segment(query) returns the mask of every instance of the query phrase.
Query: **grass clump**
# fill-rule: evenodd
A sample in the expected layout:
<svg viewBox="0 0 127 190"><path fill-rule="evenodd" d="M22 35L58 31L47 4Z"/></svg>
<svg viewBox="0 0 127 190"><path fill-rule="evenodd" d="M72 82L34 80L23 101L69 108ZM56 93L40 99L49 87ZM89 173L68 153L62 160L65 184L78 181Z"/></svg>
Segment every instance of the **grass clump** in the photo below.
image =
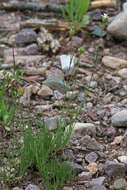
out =
<svg viewBox="0 0 127 190"><path fill-rule="evenodd" d="M20 157L21 161L19 170L20 176L24 176L26 172L29 172L29 170L33 169L33 168L39 172L44 179L46 186L47 190L49 190L52 188L55 190L57 190L66 182L74 180L74 175L72 172L72 168L62 161L62 159L58 156L60 151L62 151L66 146L70 138L72 127L71 125L69 129L65 135L65 133L61 123L62 123L62 120L60 124L60 122L59 122L55 133L51 133L46 127L44 123L40 125L40 127L36 133L34 134L32 130L32 125L30 125L24 134L24 146L21 152Z"/></svg>

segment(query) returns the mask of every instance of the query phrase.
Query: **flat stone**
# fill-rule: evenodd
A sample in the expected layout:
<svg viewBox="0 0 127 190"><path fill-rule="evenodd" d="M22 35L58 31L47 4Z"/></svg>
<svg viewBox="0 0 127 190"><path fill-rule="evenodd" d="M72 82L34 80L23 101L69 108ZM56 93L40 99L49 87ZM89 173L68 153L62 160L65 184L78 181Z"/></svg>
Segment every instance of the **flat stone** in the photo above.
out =
<svg viewBox="0 0 127 190"><path fill-rule="evenodd" d="M43 98L48 98L52 96L53 96L53 90L47 86L46 85L42 85L41 89L39 90L37 94Z"/></svg>
<svg viewBox="0 0 127 190"><path fill-rule="evenodd" d="M35 55L37 56L35 56L32 55L28 56L15 56L15 62L16 66L24 66L24 65L28 67L28 66L35 65L39 65L40 64L40 60L41 62L44 58L44 56ZM7 64L14 64L14 60L13 56L7 56L5 57L4 58L4 63Z"/></svg>
<svg viewBox="0 0 127 190"><path fill-rule="evenodd" d="M43 113L45 111L51 110L52 109L52 105L37 105L39 106L35 106L35 111L38 113Z"/></svg>
<svg viewBox="0 0 127 190"><path fill-rule="evenodd" d="M15 39L16 41L17 42L15 43L20 45L21 43L21 45L24 44L29 44L37 41L37 35L35 31L31 29L23 29L16 35Z"/></svg>
<svg viewBox="0 0 127 190"><path fill-rule="evenodd" d="M127 110L123 110L113 115L111 119L112 123L113 126L116 127L125 127L126 129L127 125Z"/></svg>
<svg viewBox="0 0 127 190"><path fill-rule="evenodd" d="M113 184L114 188L114 189L119 190L124 190L125 187L127 187L127 183L125 179L123 178L119 178L121 179L118 179L114 181L114 186Z"/></svg>
<svg viewBox="0 0 127 190"><path fill-rule="evenodd" d="M11 189L13 190L23 190L23 189L18 187L14 187L14 188Z"/></svg>
<svg viewBox="0 0 127 190"><path fill-rule="evenodd" d="M57 68L51 67L51 69L46 72L46 78L48 79L52 79L56 78L62 81L64 80L64 74L61 70Z"/></svg>
<svg viewBox="0 0 127 190"><path fill-rule="evenodd" d="M106 66L113 69L118 69L122 67L126 67L127 69L127 60L121 59L116 57L108 56L104 56L102 59L102 63Z"/></svg>
<svg viewBox="0 0 127 190"><path fill-rule="evenodd" d="M120 13L115 17L115 18L109 25L107 28L107 30L111 35L117 39L126 40L127 40L127 31L126 33L127 29L127 18L126 20L127 16L127 11L125 11Z"/></svg>
<svg viewBox="0 0 127 190"><path fill-rule="evenodd" d="M126 170L125 167L125 165L121 163L113 162L115 161L109 161L109 160L105 162L104 167L103 167L105 172L108 176L113 177L124 175Z"/></svg>
<svg viewBox="0 0 127 190"><path fill-rule="evenodd" d="M119 69L118 74L119 76L124 79L127 79L127 68L124 68L120 70Z"/></svg>
<svg viewBox="0 0 127 190"><path fill-rule="evenodd" d="M92 179L92 176L90 172L83 172L85 171L81 172L78 176L78 180L81 181L87 181Z"/></svg>
<svg viewBox="0 0 127 190"><path fill-rule="evenodd" d="M66 89L66 86L63 81L58 78L54 78L50 79L47 79L42 83L50 87L51 89L60 91L61 93L65 93Z"/></svg>
<svg viewBox="0 0 127 190"><path fill-rule="evenodd" d="M89 183L92 185L96 185L96 184L100 185L104 185L103 184L106 178L103 176L101 177L91 179L93 180Z"/></svg>
<svg viewBox="0 0 127 190"><path fill-rule="evenodd" d="M94 152L93 152L89 153L89 154L85 156L85 160L89 163L96 162L97 158L98 160L98 155Z"/></svg>
<svg viewBox="0 0 127 190"><path fill-rule="evenodd" d="M3 31L17 31L21 28L20 27L21 18L18 13L11 13L7 12L9 13L2 13L0 16L0 20L1 32L3 28Z"/></svg>
<svg viewBox="0 0 127 190"><path fill-rule="evenodd" d="M104 146L103 145L96 141L97 140L93 138L89 141L91 142L88 142L87 147L86 145L87 149L94 151L103 151L104 150Z"/></svg>
<svg viewBox="0 0 127 190"><path fill-rule="evenodd" d="M87 135L96 136L96 128L94 124L90 123L84 123L76 122L73 126L72 133L72 137L85 136L87 133Z"/></svg>
<svg viewBox="0 0 127 190"><path fill-rule="evenodd" d="M118 159L120 162L125 163L127 164L127 156L123 155L124 156L119 156Z"/></svg>
<svg viewBox="0 0 127 190"><path fill-rule="evenodd" d="M83 167L80 165L76 163L68 161L63 162L65 163L71 167L74 172L76 172L76 174L77 174L83 171Z"/></svg>
<svg viewBox="0 0 127 190"><path fill-rule="evenodd" d="M36 185L29 184L25 189L26 190L40 190L40 188Z"/></svg>
<svg viewBox="0 0 127 190"><path fill-rule="evenodd" d="M56 128L57 130L57 123L60 118L56 116L54 117L47 118L44 120L47 128L51 131L55 130Z"/></svg>
<svg viewBox="0 0 127 190"><path fill-rule="evenodd" d="M92 175L96 174L99 169L99 167L97 163L93 162L94 163L90 163L87 167L87 168L90 172Z"/></svg>
<svg viewBox="0 0 127 190"><path fill-rule="evenodd" d="M91 190L107 190L105 186L103 185L99 185L97 184L93 186Z"/></svg>
<svg viewBox="0 0 127 190"><path fill-rule="evenodd" d="M61 189L64 190L73 190L73 187L69 186L65 186Z"/></svg>

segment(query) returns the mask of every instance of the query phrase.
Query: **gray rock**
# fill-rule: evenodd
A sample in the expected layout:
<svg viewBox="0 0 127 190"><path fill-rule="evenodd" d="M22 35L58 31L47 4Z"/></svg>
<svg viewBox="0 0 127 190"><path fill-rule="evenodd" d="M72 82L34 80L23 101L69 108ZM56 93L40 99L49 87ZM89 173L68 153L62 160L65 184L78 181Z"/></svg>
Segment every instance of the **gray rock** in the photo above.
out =
<svg viewBox="0 0 127 190"><path fill-rule="evenodd" d="M87 181L92 179L92 176L90 172L83 172L78 175L78 180L81 181Z"/></svg>
<svg viewBox="0 0 127 190"><path fill-rule="evenodd" d="M124 90L126 90L127 92L127 85L123 85Z"/></svg>
<svg viewBox="0 0 127 190"><path fill-rule="evenodd" d="M127 11L126 11L124 12L123 12L117 15L113 21L111 22L107 28L107 31L114 37L118 39L127 40L127 31L126 33L127 29L127 18L126 20L127 16Z"/></svg>
<svg viewBox="0 0 127 190"><path fill-rule="evenodd" d="M89 153L89 154L85 156L85 160L89 163L96 162L97 158L98 160L98 155L94 152L93 152Z"/></svg>
<svg viewBox="0 0 127 190"><path fill-rule="evenodd" d="M127 3L125 3L127 2L123 3L123 10L124 12L127 11Z"/></svg>
<svg viewBox="0 0 127 190"><path fill-rule="evenodd" d="M71 167L73 172L77 172L75 173L77 174L83 171L83 167L82 166L78 164L73 162L65 161L65 163Z"/></svg>
<svg viewBox="0 0 127 190"><path fill-rule="evenodd" d="M108 176L113 177L124 175L126 170L125 167L125 165L121 163L113 162L115 161L109 161L109 160L105 162L104 167L103 167L105 172Z"/></svg>
<svg viewBox="0 0 127 190"><path fill-rule="evenodd" d="M79 46L80 48L83 42L83 38L81 38L77 36L72 36L72 47L78 48ZM69 43L69 45L70 45L70 44Z"/></svg>
<svg viewBox="0 0 127 190"><path fill-rule="evenodd" d="M120 89L119 91L119 95L122 97L126 95L126 92L124 90Z"/></svg>
<svg viewBox="0 0 127 190"><path fill-rule="evenodd" d="M64 150L62 154L62 157L65 161L67 159L74 160L75 158L73 151L69 149L65 149L67 150Z"/></svg>
<svg viewBox="0 0 127 190"><path fill-rule="evenodd" d="M51 110L52 109L52 105L37 105L39 106L35 106L35 110L37 113L41 113L45 111Z"/></svg>
<svg viewBox="0 0 127 190"><path fill-rule="evenodd" d="M127 60L121 59L116 57L108 56L104 56L102 59L102 63L106 66L113 69L119 69L121 67L127 67Z"/></svg>
<svg viewBox="0 0 127 190"><path fill-rule="evenodd" d="M118 160L123 163L127 163L127 156L125 155L121 156L120 157L119 155Z"/></svg>
<svg viewBox="0 0 127 190"><path fill-rule="evenodd" d="M92 185L98 185L96 184L100 185L104 185L103 184L105 180L105 177L103 176L101 177L100 177L92 179L93 180L89 183Z"/></svg>
<svg viewBox="0 0 127 190"><path fill-rule="evenodd" d="M105 133L105 135L108 135L106 136L111 137L115 136L116 132L116 129L115 128L111 126L112 127L109 127Z"/></svg>
<svg viewBox="0 0 127 190"><path fill-rule="evenodd" d="M56 116L54 117L47 118L44 120L47 128L51 131L55 130L56 128L57 130L57 123L60 118Z"/></svg>
<svg viewBox="0 0 127 190"><path fill-rule="evenodd" d="M112 107L110 110L112 116L117 113L121 111L122 110L118 107Z"/></svg>
<svg viewBox="0 0 127 190"><path fill-rule="evenodd" d="M38 55L39 53L39 48L37 44L35 43L29 45L25 48L24 53L24 55Z"/></svg>
<svg viewBox="0 0 127 190"><path fill-rule="evenodd" d="M46 72L46 78L48 79L52 79L56 78L62 81L64 80L64 74L60 69L53 67L52 66L50 70Z"/></svg>
<svg viewBox="0 0 127 190"><path fill-rule="evenodd" d="M127 127L127 110L123 110L113 115L111 119L112 121L112 125L115 127Z"/></svg>
<svg viewBox="0 0 127 190"><path fill-rule="evenodd" d="M18 187L14 187L14 188L11 189L14 190L24 190Z"/></svg>
<svg viewBox="0 0 127 190"><path fill-rule="evenodd" d="M95 150L99 151L103 151L104 150L104 146L98 142L97 142L93 137L89 143L88 142L87 149L95 151Z"/></svg>
<svg viewBox="0 0 127 190"><path fill-rule="evenodd" d="M64 98L64 95L57 90L54 90L54 98L58 100L60 100Z"/></svg>
<svg viewBox="0 0 127 190"><path fill-rule="evenodd" d="M35 185L30 184L24 189L27 190L40 190L40 188L39 187Z"/></svg>
<svg viewBox="0 0 127 190"><path fill-rule="evenodd" d="M121 179L118 179L114 181L114 186L113 184L114 188L114 189L119 190L124 190L125 188L126 186L127 188L127 183L125 179L123 178L119 178Z"/></svg>
<svg viewBox="0 0 127 190"><path fill-rule="evenodd" d="M108 190L104 187L106 186L96 184L96 185L93 186L91 190Z"/></svg>
<svg viewBox="0 0 127 190"><path fill-rule="evenodd" d="M64 92L68 89L67 88L63 81L58 78L53 78L51 79L47 79L42 83L50 87L51 89L60 91L62 93L66 93Z"/></svg>
<svg viewBox="0 0 127 190"><path fill-rule="evenodd" d="M36 93L43 98L47 98L46 99L52 96L53 96L53 90L47 86L46 85L42 85L41 89Z"/></svg>
<svg viewBox="0 0 127 190"><path fill-rule="evenodd" d="M83 136L87 134L87 135L96 136L96 128L94 124L90 123L84 123L76 122L73 126L72 133L72 137L76 137Z"/></svg>
<svg viewBox="0 0 127 190"><path fill-rule="evenodd" d="M124 69L120 69L118 72L118 74L121 78L126 79L127 79L127 68L122 68Z"/></svg>
<svg viewBox="0 0 127 190"><path fill-rule="evenodd" d="M37 35L35 31L31 29L25 29L21 30L16 36L15 39L17 44L27 44L32 43L37 41Z"/></svg>

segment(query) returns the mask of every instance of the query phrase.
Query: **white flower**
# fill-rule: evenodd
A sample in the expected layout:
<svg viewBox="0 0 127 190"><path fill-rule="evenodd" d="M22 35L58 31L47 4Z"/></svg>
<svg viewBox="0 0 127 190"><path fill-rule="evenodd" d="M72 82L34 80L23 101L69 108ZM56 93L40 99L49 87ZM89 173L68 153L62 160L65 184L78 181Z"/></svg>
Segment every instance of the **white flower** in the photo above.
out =
<svg viewBox="0 0 127 190"><path fill-rule="evenodd" d="M108 19L109 18L107 14L105 13L101 16L105 19Z"/></svg>

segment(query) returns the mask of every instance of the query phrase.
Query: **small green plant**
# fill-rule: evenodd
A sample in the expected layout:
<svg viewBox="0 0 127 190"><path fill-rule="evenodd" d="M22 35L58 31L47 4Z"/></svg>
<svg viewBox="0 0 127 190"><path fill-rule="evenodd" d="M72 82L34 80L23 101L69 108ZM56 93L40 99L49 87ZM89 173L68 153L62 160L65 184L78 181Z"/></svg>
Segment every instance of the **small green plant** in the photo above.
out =
<svg viewBox="0 0 127 190"><path fill-rule="evenodd" d="M11 106L11 108L9 108L9 103L8 98L5 98L6 90L6 82L3 82L2 87L0 91L0 106L1 104L0 109L0 125L6 129L4 130L10 131L10 126L14 117L14 114L15 110L14 106Z"/></svg>
<svg viewBox="0 0 127 190"><path fill-rule="evenodd" d="M17 85L19 85L20 81L20 75L23 75L24 72L22 72L16 71L15 75L12 69L10 76L6 71L3 72L4 76L4 79L1 86L0 93L0 126L4 128L6 131L10 131L10 127L13 121L15 115L16 105L17 101L16 103L17 98L21 96L22 92L21 89L18 89L17 91Z"/></svg>
<svg viewBox="0 0 127 190"><path fill-rule="evenodd" d="M68 20L68 16L69 18L72 23L72 28L74 29L73 34L70 35L74 35L74 32L78 30L88 21L89 17L90 16L84 16L84 15L88 10L89 4L89 0L70 0L70 4L69 7L63 6L62 8L62 12L65 19L66 20Z"/></svg>
<svg viewBox="0 0 127 190"><path fill-rule="evenodd" d="M20 176L21 177L23 177L27 171L35 169L39 171L39 172L42 176L44 178L47 189L50 190L53 186L54 190L58 190L64 182L70 181L74 179L74 175L72 172L72 168L70 167L66 164L59 158L58 157L58 153L63 150L66 146L70 138L72 127L71 125L69 129L65 134L63 126L64 124L61 120L58 124L57 128L55 133L52 133L46 128L44 123L42 124L41 125L37 132L38 133L33 134L32 127L32 125L30 125L24 134L24 146L21 152L20 157L21 162L19 170Z"/></svg>

